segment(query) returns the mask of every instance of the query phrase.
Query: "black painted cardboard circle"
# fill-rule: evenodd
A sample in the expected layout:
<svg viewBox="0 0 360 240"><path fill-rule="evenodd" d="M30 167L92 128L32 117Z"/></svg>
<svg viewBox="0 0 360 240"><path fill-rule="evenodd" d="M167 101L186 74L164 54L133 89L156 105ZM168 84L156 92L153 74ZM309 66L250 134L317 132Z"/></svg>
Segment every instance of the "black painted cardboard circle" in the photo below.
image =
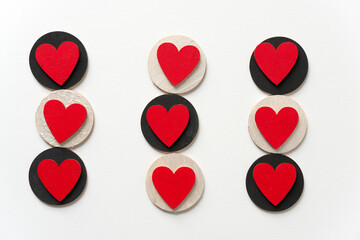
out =
<svg viewBox="0 0 360 240"><path fill-rule="evenodd" d="M78 83L83 77L86 71L88 63L88 59L86 50L82 43L74 36L68 33L64 32L57 31L55 32L51 32L44 35L37 40L33 46L30 53L29 60L30 67L33 74L40 84L48 88L55 89L55 90L62 89L66 89L71 87ZM42 44L48 43L52 45L56 48L58 48L60 44L67 41L74 42L78 46L79 50L79 58L76 66L71 74L67 80L62 86L58 84L49 77L42 69L38 63L35 57L35 53L37 48Z"/></svg>
<svg viewBox="0 0 360 240"><path fill-rule="evenodd" d="M141 119L141 126L142 132L145 138L150 145L158 150L168 152L172 152L180 150L188 146L192 141L195 137L197 133L199 124L198 116L196 111L192 104L187 100L179 95L171 94L166 94L157 97L150 101L143 111ZM186 105L189 111L189 122L187 126L181 135L172 146L168 147L157 137L150 127L148 123L146 118L146 114L149 108L154 105L160 105L164 107L168 112L171 107L178 104Z"/></svg>
<svg viewBox="0 0 360 240"><path fill-rule="evenodd" d="M298 58L294 66L289 73L283 80L280 84L276 85L272 83L262 71L259 67L254 57L254 51L252 54L250 61L250 71L252 78L254 82L261 90L274 95L280 95L289 93L297 89L304 81L307 74L308 68L308 62L306 54L302 47L298 43L291 39L284 37L274 37L268 39L262 42L267 42L271 44L276 48L283 42L290 42L294 43L297 47L298 51Z"/></svg>
<svg viewBox="0 0 360 240"><path fill-rule="evenodd" d="M302 193L304 185L304 181L302 172L299 166L290 158L284 155L280 154L269 154L261 157L252 164L248 171L246 179L246 186L248 194L254 204L263 209L269 211L282 211L287 209L294 205L300 197ZM272 205L270 201L268 201L259 189L256 184L253 177L253 171L256 165L261 163L267 163L271 165L275 170L278 165L285 163L289 163L293 165L296 169L297 176L294 184L292 188L281 202L276 206Z"/></svg>
<svg viewBox="0 0 360 240"><path fill-rule="evenodd" d="M64 205L69 203L73 201L79 197L83 191L85 187L87 179L87 174L85 166L83 162L79 156L70 150L65 148L51 148L44 151L37 156L32 163L29 170L29 182L32 190L37 197L42 201L49 204L56 205ZM46 159L50 159L55 161L60 165L64 160L69 159L73 159L79 162L81 169L81 174L76 184L70 193L60 202L52 196L44 186L38 176L37 171L38 166L41 161Z"/></svg>

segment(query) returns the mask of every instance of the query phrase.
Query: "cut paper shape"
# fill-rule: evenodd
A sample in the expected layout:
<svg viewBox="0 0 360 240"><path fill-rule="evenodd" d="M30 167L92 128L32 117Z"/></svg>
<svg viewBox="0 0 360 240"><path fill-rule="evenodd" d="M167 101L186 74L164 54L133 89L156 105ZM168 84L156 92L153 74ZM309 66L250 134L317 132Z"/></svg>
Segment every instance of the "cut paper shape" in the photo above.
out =
<svg viewBox="0 0 360 240"><path fill-rule="evenodd" d="M43 111L45 120L50 130L54 137L59 143L63 142L75 133L82 125L86 119L87 115L86 108L80 104L75 103L70 105L65 109L65 107L63 103L57 100L51 100L46 103Z"/></svg>
<svg viewBox="0 0 360 240"><path fill-rule="evenodd" d="M266 42L259 44L256 48L254 52L254 56L257 63L262 72L267 76L270 81L276 85L280 84L289 73L294 66L297 60L298 56L298 51L297 47L294 43L290 42L285 42L279 45L276 50L271 43Z"/></svg>
<svg viewBox="0 0 360 240"><path fill-rule="evenodd" d="M158 150L166 152L173 152L178 151L187 147L190 145L196 136L198 129L199 125L199 121L198 116L194 107L189 101L182 97L178 95L174 94L166 94L157 97L153 99L147 104L142 113L140 122L143 135L148 143L153 147ZM173 144L169 147L156 135L154 131L151 127L147 119L147 115L148 111L151 107L156 105L159 105L163 107L168 111L176 105L184 105L187 109L189 113L189 119L187 125L185 129Z"/></svg>
<svg viewBox="0 0 360 240"><path fill-rule="evenodd" d="M267 211L273 211L278 212L283 211L292 207L297 203L301 196L304 188L304 178L301 170L297 163L287 156L280 154L268 154L259 158L252 164L247 173L246 180L246 188L249 196L253 203L260 208ZM295 168L296 176L294 177L295 174L293 169L290 165L291 165ZM254 167L258 167L256 171ZM292 182L295 177L293 185Z"/></svg>
<svg viewBox="0 0 360 240"><path fill-rule="evenodd" d="M182 48L181 48L179 52L177 48L173 43L167 42L160 45L157 50L157 56L159 64L164 73L172 85L175 86L184 80L195 68L199 62L200 58L200 53L198 49L194 46L188 45Z"/></svg>
<svg viewBox="0 0 360 240"><path fill-rule="evenodd" d="M53 205L60 205L64 206L74 201L79 198L82 194L85 188L87 180L87 173L86 168L83 162L79 156L67 148L54 147L46 150L40 153L33 161L29 169L29 173L28 177L30 186L33 192L36 196L40 200L45 203ZM71 168L70 166L75 166L73 170L74 170L75 174L78 171L75 163L68 162L67 160L75 160L80 164L81 172L80 176L71 190L66 196L66 197L59 201L66 192L64 191L61 195L60 192L57 196L59 200L54 197L45 186L43 181L40 179L38 171L39 164L45 160L55 161L56 165L53 163L43 163L46 169L52 169L46 165L51 165L54 171L48 175L59 173L59 181L57 184L59 185L59 189L66 189L61 187L61 184L65 184L67 182L60 179L61 172L65 171L60 169ZM66 184L69 188L70 183ZM51 179L56 176L50 176ZM73 175L75 180L76 175ZM62 176L64 177L64 179L69 177ZM70 165L67 168L66 165ZM46 172L45 174L42 176L46 176ZM52 183L49 181L49 185ZM69 169L69 173L71 172Z"/></svg>
<svg viewBox="0 0 360 240"><path fill-rule="evenodd" d="M45 159L39 163L37 170L38 175L40 180L44 186L54 198L55 198L60 202L69 194L76 184L80 177L81 173L81 167L78 161L72 159L68 159L62 162L60 166L53 160L49 159Z"/></svg>
<svg viewBox="0 0 360 240"><path fill-rule="evenodd" d="M75 43L71 42L64 42L56 49L52 44L42 44L36 49L35 56L37 61L39 65L46 74L54 81L61 86L65 83L73 71L78 62L79 56L79 48Z"/></svg>
<svg viewBox="0 0 360 240"><path fill-rule="evenodd" d="M297 111L291 107L285 107L280 110L277 114L272 108L268 107L261 107L256 111L255 116L255 121L257 126L259 130L263 136L267 141L274 149L278 149L290 136L293 132L298 124L299 118Z"/></svg>
<svg viewBox="0 0 360 240"><path fill-rule="evenodd" d="M191 168L187 167L180 167L173 173L169 168L164 166L160 166L154 170L152 175L152 179L154 186L159 194L166 203L173 209L174 209L180 205L188 195L194 186L196 177L194 172Z"/></svg>
<svg viewBox="0 0 360 240"><path fill-rule="evenodd" d="M205 181L201 170L197 163L188 157L178 153L170 153L162 156L151 164L147 172L145 182L147 194L154 205L160 209L170 213L177 213L188 210L194 207L201 198L203 194L205 186ZM169 198L173 199L170 203L168 200ZM155 170L160 172L154 173ZM191 168L189 169L183 169L185 168Z"/></svg>
<svg viewBox="0 0 360 240"><path fill-rule="evenodd" d="M159 105L154 105L149 108L146 114L146 118L149 125L152 130L159 139L168 147L172 146L181 135L183 133L189 122L189 110L185 105L180 104L172 106L168 112L163 106Z"/></svg>
<svg viewBox="0 0 360 240"><path fill-rule="evenodd" d="M296 168L292 164L288 163L283 163L278 166L276 170L269 164L265 163L261 163L256 165L253 172L253 176L256 184L264 196L276 207L285 197L294 185L296 178L297 174L296 173Z"/></svg>

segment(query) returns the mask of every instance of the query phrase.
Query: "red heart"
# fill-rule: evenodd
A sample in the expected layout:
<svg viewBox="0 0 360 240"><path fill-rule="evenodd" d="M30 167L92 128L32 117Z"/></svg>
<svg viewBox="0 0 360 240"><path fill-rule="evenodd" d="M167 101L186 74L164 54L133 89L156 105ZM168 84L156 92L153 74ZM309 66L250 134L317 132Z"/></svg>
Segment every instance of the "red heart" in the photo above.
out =
<svg viewBox="0 0 360 240"><path fill-rule="evenodd" d="M59 201L61 201L69 194L76 184L81 174L81 167L78 161L72 159L68 159L62 162L60 166L53 160L47 159L40 162L38 166L37 171L39 178L45 187L49 192L53 196Z"/></svg>
<svg viewBox="0 0 360 240"><path fill-rule="evenodd" d="M152 176L152 180L155 187L159 194L168 205L173 209L175 209L188 195L192 189L194 185L195 181L195 173L191 168L187 167L181 167L177 169L174 174L168 167L161 166L156 168L153 172Z"/></svg>
<svg viewBox="0 0 360 240"><path fill-rule="evenodd" d="M266 42L259 44L256 48L254 52L254 56L257 63L260 68L263 72L269 79L272 82L276 85L282 82L282 81L288 74L295 64L297 60L298 56L298 50L295 44L290 42L285 42L279 45L276 50L273 45L269 43Z"/></svg>
<svg viewBox="0 0 360 240"><path fill-rule="evenodd" d="M179 51L175 45L171 43L163 43L158 47L157 51L157 55L158 61L164 73L173 86L175 86L184 80L194 69L197 65L200 59L200 53L198 49L194 46L188 45L184 47Z"/></svg>
<svg viewBox="0 0 360 240"><path fill-rule="evenodd" d="M75 43L71 42L63 42L57 49L50 44L43 44L39 46L36 50L35 55L37 61L40 66L47 75L58 84L61 86L65 83L73 71L78 61L79 57L79 51L78 47Z"/></svg>
<svg viewBox="0 0 360 240"><path fill-rule="evenodd" d="M57 141L61 143L67 139L77 131L85 121L87 115L86 108L79 104L72 104L65 109L63 103L57 100L50 100L45 104L43 112L45 120L51 132Z"/></svg>
<svg viewBox="0 0 360 240"><path fill-rule="evenodd" d="M255 117L255 121L258 128L261 133L268 142L273 148L278 149L289 137L295 129L297 125L299 117L297 111L293 108L289 107L285 107L280 110L277 114L272 108L268 107L260 107L256 112Z"/></svg>
<svg viewBox="0 0 360 240"><path fill-rule="evenodd" d="M276 207L285 197L291 189L295 182L297 173L296 172L296 168L291 164L287 163L283 163L278 166L276 170L269 164L265 163L261 163L256 165L253 171L253 177L256 184L265 197Z"/></svg>
<svg viewBox="0 0 360 240"><path fill-rule="evenodd" d="M149 125L152 130L159 139L168 147L172 146L175 142L181 135L187 126L189 121L189 112L186 106L179 104L172 106L168 113L164 106L159 105L155 105L150 107L147 112L146 117Z"/></svg>

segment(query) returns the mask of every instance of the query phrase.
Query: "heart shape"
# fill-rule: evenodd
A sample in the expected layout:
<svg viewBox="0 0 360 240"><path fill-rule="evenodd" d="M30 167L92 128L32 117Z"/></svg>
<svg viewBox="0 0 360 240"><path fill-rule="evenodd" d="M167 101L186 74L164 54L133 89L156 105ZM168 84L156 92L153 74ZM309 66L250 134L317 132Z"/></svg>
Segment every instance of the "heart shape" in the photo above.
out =
<svg viewBox="0 0 360 240"><path fill-rule="evenodd" d="M154 186L164 201L174 210L188 195L194 186L196 177L194 172L191 168L187 167L180 167L173 173L169 168L164 166L160 166L154 170L152 175L152 179Z"/></svg>
<svg viewBox="0 0 360 240"><path fill-rule="evenodd" d="M267 141L274 149L278 149L289 137L295 129L298 123L299 117L297 112L294 108L290 107L285 107L280 110L277 114L272 108L268 107L261 107L256 111L255 116L255 121L257 126L259 130L263 136Z"/></svg>
<svg viewBox="0 0 360 240"><path fill-rule="evenodd" d="M297 176L296 169L292 164L287 163L283 163L278 166L276 170L269 164L265 163L261 163L256 165L253 171L253 177L257 186L264 196L276 207L285 197L294 185Z"/></svg>
<svg viewBox="0 0 360 240"><path fill-rule="evenodd" d="M68 159L63 161L60 166L53 160L49 159L45 159L39 163L37 170L38 175L40 180L44 186L54 198L56 198L59 202L63 200L72 190L80 177L81 173L81 167L78 161L72 159Z"/></svg>
<svg viewBox="0 0 360 240"><path fill-rule="evenodd" d="M67 139L75 133L82 125L86 119L87 113L85 107L80 104L73 104L69 105L66 109L63 103L57 100L50 100L44 105L44 109L43 111L45 120L51 132L57 141L61 143Z"/></svg>
<svg viewBox="0 0 360 240"><path fill-rule="evenodd" d="M172 106L168 113L164 106L158 105L154 105L149 108L146 114L146 118L149 125L152 130L159 139L168 147L172 146L175 142L181 135L187 126L189 121L189 112L188 108L184 105L179 104Z"/></svg>
<svg viewBox="0 0 360 240"><path fill-rule="evenodd" d="M43 44L39 46L36 50L35 55L37 61L39 65L46 74L54 81L61 86L65 83L73 71L78 62L79 56L79 51L78 47L75 43L71 42L64 42L56 49L52 44Z"/></svg>
<svg viewBox="0 0 360 240"><path fill-rule="evenodd" d="M285 42L279 45L277 49L271 44L267 42L259 44L256 48L254 52L254 56L257 63L262 72L267 76L270 81L276 85L280 84L288 74L296 63L298 56L298 51L297 47L294 43L290 42Z"/></svg>
<svg viewBox="0 0 360 240"><path fill-rule="evenodd" d="M177 47L173 44L168 42L160 45L157 50L157 57L161 68L168 79L173 86L175 86L181 82L194 70L198 63L200 59L200 53L198 49L194 46L188 45L182 48L178 51Z"/></svg>

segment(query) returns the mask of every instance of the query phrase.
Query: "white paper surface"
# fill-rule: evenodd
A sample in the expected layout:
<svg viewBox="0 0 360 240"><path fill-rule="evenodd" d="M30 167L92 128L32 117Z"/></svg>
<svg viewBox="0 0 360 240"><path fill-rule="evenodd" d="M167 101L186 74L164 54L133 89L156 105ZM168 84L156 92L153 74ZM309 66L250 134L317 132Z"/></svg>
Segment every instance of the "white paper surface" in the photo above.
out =
<svg viewBox="0 0 360 240"><path fill-rule="evenodd" d="M287 1L283 0L224 1L200 0L165 1L157 0L112 1L68 0L56 1L3 1L0 10L0 150L0 239L52 239L56 240L89 239L180 240L255 239L297 240L310 239L360 239L360 154L359 67L360 45L360 2L356 0ZM196 208L183 214L174 215L161 211L150 202L145 189L145 179L148 167L163 154L153 149L142 136L140 125L141 113L148 102L163 93L152 84L147 71L147 56L153 45L162 38L174 34L188 35L201 46L207 58L207 72L204 80L196 90L184 96L193 104L199 114L200 126L197 138L189 148L182 152L198 163L205 177L205 193ZM28 171L31 163L38 154L49 147L37 133L34 117L41 100L50 92L35 80L29 68L29 53L36 40L45 33L58 30L66 31L78 37L87 49L89 60L88 71L83 81L73 89L84 95L92 105L95 115L94 130L86 142L73 150L82 158L88 170L88 183L83 196L70 207L51 207L41 202L32 192L28 182ZM255 160L265 154L251 141L247 129L248 116L252 106L268 95L257 88L250 77L249 66L250 56L257 44L272 36L286 36L298 42L306 51L309 62L308 76L301 88L289 96L299 103L307 115L308 131L303 143L288 156L297 162L304 174L305 188L298 204L289 211L276 214L265 212L255 206L247 195L245 181L247 170Z"/></svg>

